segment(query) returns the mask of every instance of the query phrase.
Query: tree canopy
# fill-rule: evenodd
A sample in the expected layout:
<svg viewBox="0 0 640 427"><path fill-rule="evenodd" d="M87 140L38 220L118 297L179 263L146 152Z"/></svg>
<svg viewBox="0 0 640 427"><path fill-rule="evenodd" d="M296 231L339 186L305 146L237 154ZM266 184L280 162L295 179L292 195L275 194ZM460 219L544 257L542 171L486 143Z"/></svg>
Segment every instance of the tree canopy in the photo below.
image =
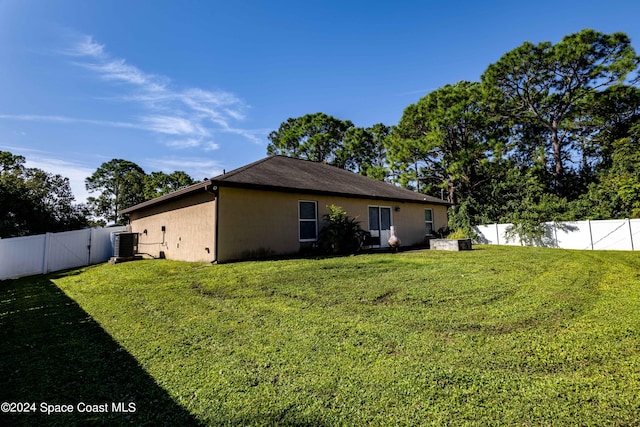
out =
<svg viewBox="0 0 640 427"><path fill-rule="evenodd" d="M431 92L406 109L399 123L395 129L396 136L401 142L392 146L391 151L394 159L406 168L410 168L412 164L417 166L415 179L426 183L425 191L441 188L446 189L449 202L456 206L460 195L470 195L471 187L477 183L480 165L489 149L487 137L490 129L486 114L482 111L483 95L480 84L463 81Z"/></svg>
<svg viewBox="0 0 640 427"><path fill-rule="evenodd" d="M511 120L515 143L530 143L531 139L521 140L527 133L522 131L531 125L537 127L538 142L545 153L549 154L552 161L551 173L557 194L563 195L567 185L566 173L572 152L581 157L585 147L581 143L580 133L584 120L589 114L589 105L596 94L610 87L623 84L627 76L638 67L638 59L628 37L624 33L605 34L589 29L566 36L558 43L543 42L535 45L527 41L519 47L507 53L497 62L489 66L481 78L487 89L493 95L494 111L498 118Z"/></svg>
<svg viewBox="0 0 640 427"><path fill-rule="evenodd" d="M558 42L525 43L506 53L495 63L488 66L478 82L457 82L432 91L406 108L399 122L394 126L379 124L369 128L355 127L352 122L317 113L289 119L269 135L268 153L322 161L378 179L391 181L410 189L435 195L442 194L451 204L450 227L470 229L472 225L490 222L513 222L517 232L530 235L539 232L541 222L550 221L640 216L640 172L638 139L640 126L640 60L625 33L604 34L590 28L566 36Z"/></svg>
<svg viewBox="0 0 640 427"><path fill-rule="evenodd" d="M352 121L344 121L322 113L315 113L296 118L291 118L281 124L278 130L270 133L268 137L271 142L267 148L268 154L279 154L320 162L325 162L344 167L344 162L341 155L342 143L346 131L353 126Z"/></svg>
<svg viewBox="0 0 640 427"><path fill-rule="evenodd" d="M108 162L103 163L92 175L85 180L86 189L91 193L98 192L98 197L88 197L89 205L94 215L116 223L120 222L124 219L119 213L122 209L145 201L144 192L144 181L145 173L137 164L123 159L113 159Z"/></svg>
<svg viewBox="0 0 640 427"><path fill-rule="evenodd" d="M104 163L89 177L85 180L86 188L98 196L88 198L89 205L76 204L68 178L46 172L36 168L27 168L25 157L0 150L0 238L4 238L72 230L108 222L121 222L125 219L118 213L124 208L163 195L195 183L189 175L182 171L176 171L169 174L162 172L153 172L147 175L137 164L126 160L116 159Z"/></svg>
<svg viewBox="0 0 640 427"><path fill-rule="evenodd" d="M87 225L86 216L86 208L77 204L71 191L68 178L52 174L36 168L25 168L26 159L22 156L14 155L10 152L0 151L0 216L0 237L4 238L70 230L80 228Z"/></svg>
<svg viewBox="0 0 640 427"><path fill-rule="evenodd" d="M180 189L195 183L195 182L189 175L182 171L176 171L169 174L162 172L152 172L145 176L144 185L144 196L146 200L149 200L169 193Z"/></svg>
<svg viewBox="0 0 640 427"><path fill-rule="evenodd" d="M121 210L190 185L196 182L189 175L182 171L176 171L169 174L162 172L153 172L147 175L142 168L133 162L121 159L113 159L108 162L103 163L92 175L85 180L87 191L99 193L96 197L88 198L91 213L98 218L102 218L115 223L123 222L125 218L120 214Z"/></svg>

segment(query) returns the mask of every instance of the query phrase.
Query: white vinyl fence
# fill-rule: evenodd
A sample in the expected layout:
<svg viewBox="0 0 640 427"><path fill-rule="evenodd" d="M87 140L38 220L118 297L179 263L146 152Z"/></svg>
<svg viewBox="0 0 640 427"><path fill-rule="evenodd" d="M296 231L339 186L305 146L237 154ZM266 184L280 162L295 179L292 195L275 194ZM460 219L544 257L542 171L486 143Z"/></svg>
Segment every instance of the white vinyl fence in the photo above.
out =
<svg viewBox="0 0 640 427"><path fill-rule="evenodd" d="M32 275L41 274L87 265L96 264L107 261L113 254L113 243L112 234L117 232L126 231L128 227L120 226L121 227L93 228L64 232L14 238L0 239L0 280Z"/></svg>
<svg viewBox="0 0 640 427"><path fill-rule="evenodd" d="M565 222L557 223L550 222L545 224L545 236L528 243L535 246L569 249L594 250L640 250L640 219L622 219L618 220L608 220ZM521 241L517 236L508 238L507 231L511 224L491 224L475 227L479 235L478 243L509 245L528 245Z"/></svg>

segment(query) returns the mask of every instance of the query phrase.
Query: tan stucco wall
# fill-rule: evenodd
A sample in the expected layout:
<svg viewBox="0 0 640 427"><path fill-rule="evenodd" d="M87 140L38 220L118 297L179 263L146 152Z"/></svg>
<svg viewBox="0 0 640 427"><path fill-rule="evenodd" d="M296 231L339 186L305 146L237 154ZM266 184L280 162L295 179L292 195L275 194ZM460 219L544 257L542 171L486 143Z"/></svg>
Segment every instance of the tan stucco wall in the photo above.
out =
<svg viewBox="0 0 640 427"><path fill-rule="evenodd" d="M215 200L213 194L202 192L174 201L131 213L131 231L139 233L139 252L148 254L159 258L161 250L168 259L199 262L212 262L215 258ZM161 232L164 225L166 232Z"/></svg>
<svg viewBox="0 0 640 427"><path fill-rule="evenodd" d="M355 199L343 197L287 193L221 187L219 191L219 213L218 260L222 262L256 256L298 253L301 246L298 235L298 201L303 200L317 202L319 219L328 212L326 205L334 204L342 207L350 217L359 217L363 229L368 229L368 206L389 206L392 211L392 223L395 227L397 235L402 241L404 247L423 243L425 234L424 211L427 207L433 209L434 225L436 230L447 225L446 206L378 200Z"/></svg>

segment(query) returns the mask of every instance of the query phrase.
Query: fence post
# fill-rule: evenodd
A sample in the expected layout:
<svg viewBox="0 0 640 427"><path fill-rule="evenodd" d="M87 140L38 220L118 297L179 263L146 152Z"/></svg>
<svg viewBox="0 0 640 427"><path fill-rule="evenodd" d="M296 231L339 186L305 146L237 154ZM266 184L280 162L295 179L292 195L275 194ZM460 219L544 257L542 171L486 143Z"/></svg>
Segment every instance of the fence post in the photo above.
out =
<svg viewBox="0 0 640 427"><path fill-rule="evenodd" d="M87 247L88 251L87 266L91 265L91 256L92 242L93 232L93 228L89 228L88 231L88 245Z"/></svg>
<svg viewBox="0 0 640 427"><path fill-rule="evenodd" d="M589 231L590 236L591 250L594 250L594 246L592 232L591 224L591 220L590 219L586 221L588 221Z"/></svg>
<svg viewBox="0 0 640 427"><path fill-rule="evenodd" d="M632 251L636 249L634 249L633 234L631 224L631 219L629 218L627 218L629 229L631 245L631 249Z"/></svg>
<svg viewBox="0 0 640 427"><path fill-rule="evenodd" d="M498 223L495 224L496 230L496 244L500 245L499 236L499 230Z"/></svg>
<svg viewBox="0 0 640 427"><path fill-rule="evenodd" d="M42 270L42 274L47 274L48 272L48 259L50 244L50 234L52 233L46 232L45 235L43 251L43 259Z"/></svg>

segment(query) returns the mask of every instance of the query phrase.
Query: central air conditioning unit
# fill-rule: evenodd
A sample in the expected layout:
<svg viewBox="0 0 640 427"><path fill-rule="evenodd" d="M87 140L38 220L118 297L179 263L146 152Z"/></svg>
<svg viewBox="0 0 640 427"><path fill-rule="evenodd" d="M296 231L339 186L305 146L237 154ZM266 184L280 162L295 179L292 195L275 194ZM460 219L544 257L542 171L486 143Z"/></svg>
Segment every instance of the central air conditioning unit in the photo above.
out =
<svg viewBox="0 0 640 427"><path fill-rule="evenodd" d="M138 250L138 241L139 237L138 233L121 232L115 234L114 241L114 257L120 258L123 257L132 257L137 254Z"/></svg>

